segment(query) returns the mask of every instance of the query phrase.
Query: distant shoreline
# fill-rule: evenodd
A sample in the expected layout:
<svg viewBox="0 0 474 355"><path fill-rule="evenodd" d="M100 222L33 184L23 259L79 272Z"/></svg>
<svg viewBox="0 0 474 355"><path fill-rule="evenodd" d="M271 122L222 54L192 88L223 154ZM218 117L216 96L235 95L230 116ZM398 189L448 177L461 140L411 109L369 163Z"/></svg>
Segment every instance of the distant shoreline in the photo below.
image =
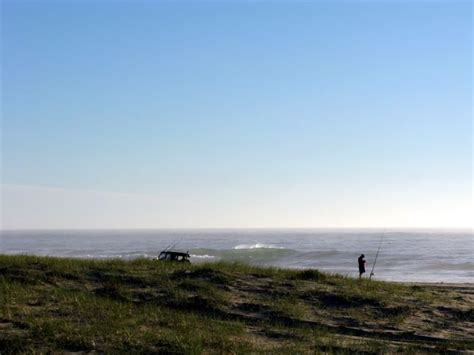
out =
<svg viewBox="0 0 474 355"><path fill-rule="evenodd" d="M474 282L438 282L416 281L401 281L393 280L373 279L373 281L391 283L409 286L438 287L448 287L452 288L454 287L474 288ZM8 254L0 253L0 257L4 256L8 257L17 256L36 257L43 258L51 258L64 259L102 261L106 262L109 261L133 261L134 259L110 258L79 257L57 256L49 256L30 254L25 253L23 254ZM314 270L319 272L320 270L316 268L287 268L290 270ZM198 261L193 264L200 265L198 264L217 263L221 261ZM346 277L351 277L347 275L335 273L329 273L337 276ZM282 269L287 269L284 267L276 267ZM362 279L368 280L368 276ZM147 260L153 261L154 259L148 259ZM249 266L254 266L256 265L249 264ZM273 266L267 265L268 268ZM353 277L355 279L358 277L354 276Z"/></svg>
<svg viewBox="0 0 474 355"><path fill-rule="evenodd" d="M4 232L0 234L0 252L11 255L22 254L64 257L107 259L116 258L127 260L138 258L156 258L161 250L171 246L178 251L188 251L191 256L191 262L223 261L232 262L236 261L256 265L263 265L287 268L311 268L326 272L357 276L357 257L364 252L370 272L381 239L382 231L346 230L308 230L304 229L292 230L253 230L249 229L221 230L214 229L184 230L144 230L26 231ZM457 283L473 283L474 263L469 252L474 246L474 235L457 231L449 232L422 232L418 230L409 232L391 231L385 233L375 272L375 279L400 282ZM369 272L362 276L368 277Z"/></svg>
<svg viewBox="0 0 474 355"><path fill-rule="evenodd" d="M474 290L474 282L457 283L447 282L406 282L400 281L383 281L386 282L391 282L400 284L408 286L419 286L440 287L456 287L473 288Z"/></svg>

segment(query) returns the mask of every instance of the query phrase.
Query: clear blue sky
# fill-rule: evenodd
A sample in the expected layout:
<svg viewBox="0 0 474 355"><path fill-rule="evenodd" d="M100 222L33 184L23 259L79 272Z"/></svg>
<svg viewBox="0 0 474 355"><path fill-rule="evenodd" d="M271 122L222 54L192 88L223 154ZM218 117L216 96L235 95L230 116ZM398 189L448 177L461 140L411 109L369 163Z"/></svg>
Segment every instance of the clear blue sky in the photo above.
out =
<svg viewBox="0 0 474 355"><path fill-rule="evenodd" d="M2 6L2 140L3 228L172 227L360 227L382 226L405 227L472 227L472 6L471 2L265 2L113 2L109 1L43 2L3 1Z"/></svg>

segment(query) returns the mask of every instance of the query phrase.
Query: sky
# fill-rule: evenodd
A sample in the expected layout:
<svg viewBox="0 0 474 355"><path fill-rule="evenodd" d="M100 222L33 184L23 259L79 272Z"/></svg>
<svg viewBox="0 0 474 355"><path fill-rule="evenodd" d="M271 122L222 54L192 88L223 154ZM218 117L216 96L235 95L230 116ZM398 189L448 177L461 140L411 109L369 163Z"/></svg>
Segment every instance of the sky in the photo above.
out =
<svg viewBox="0 0 474 355"><path fill-rule="evenodd" d="M1 16L2 126L1 229L110 228L308 228L327 227L472 228L473 204L472 127L472 4L468 1L330 1L297 2L275 1L129 1L2 1Z"/></svg>

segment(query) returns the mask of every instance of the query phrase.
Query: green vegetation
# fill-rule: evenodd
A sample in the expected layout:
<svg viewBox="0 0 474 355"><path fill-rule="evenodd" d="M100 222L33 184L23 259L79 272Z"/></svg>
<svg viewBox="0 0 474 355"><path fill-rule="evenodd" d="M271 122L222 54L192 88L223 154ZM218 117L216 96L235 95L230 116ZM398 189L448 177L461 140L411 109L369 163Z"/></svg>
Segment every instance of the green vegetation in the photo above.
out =
<svg viewBox="0 0 474 355"><path fill-rule="evenodd" d="M460 291L430 286L415 286L355 279L321 273L315 270L289 270L230 263L200 264L196 265L160 262L142 259L130 261L114 260L103 261L21 256L0 256L0 353L58 353L62 352L149 353L312 353L316 352L373 353L399 351L415 353L429 351L474 350L473 335L469 325L473 323L472 289Z"/></svg>

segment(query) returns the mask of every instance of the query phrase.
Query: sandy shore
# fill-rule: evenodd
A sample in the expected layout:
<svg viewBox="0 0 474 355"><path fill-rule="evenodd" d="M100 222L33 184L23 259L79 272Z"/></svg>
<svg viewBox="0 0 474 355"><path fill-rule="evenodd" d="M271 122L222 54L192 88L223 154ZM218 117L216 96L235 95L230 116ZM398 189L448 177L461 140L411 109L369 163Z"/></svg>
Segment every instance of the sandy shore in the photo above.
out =
<svg viewBox="0 0 474 355"><path fill-rule="evenodd" d="M396 282L404 285L411 286L416 286L414 285L421 286L444 287L449 288L462 289L464 288L469 289L470 289L474 288L474 283L450 283L438 282L434 283L430 282Z"/></svg>

